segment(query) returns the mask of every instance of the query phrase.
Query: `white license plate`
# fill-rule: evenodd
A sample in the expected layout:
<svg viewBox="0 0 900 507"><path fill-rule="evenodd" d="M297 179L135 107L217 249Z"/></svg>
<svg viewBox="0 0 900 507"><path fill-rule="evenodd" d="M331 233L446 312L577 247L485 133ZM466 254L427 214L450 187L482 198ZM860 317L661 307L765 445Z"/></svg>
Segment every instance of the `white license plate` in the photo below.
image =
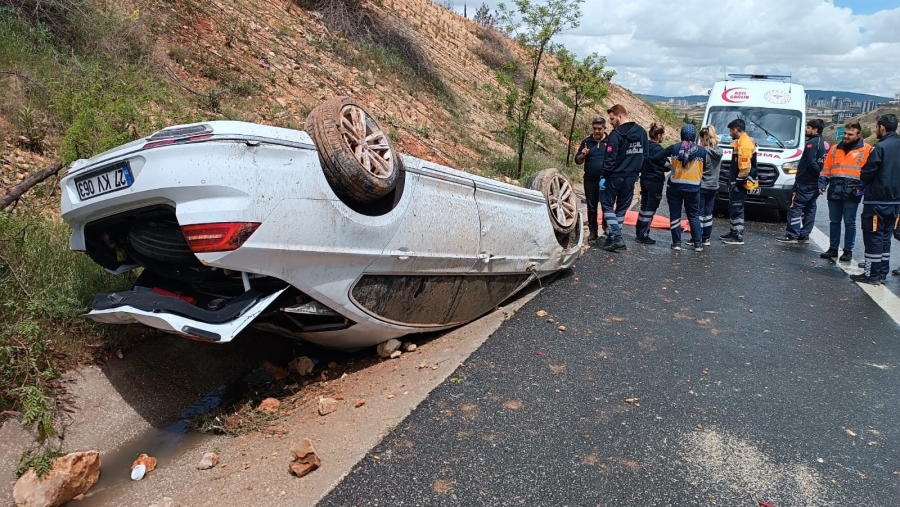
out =
<svg viewBox="0 0 900 507"><path fill-rule="evenodd" d="M130 187L133 183L133 176L128 164L124 164L104 172L81 178L75 180L75 184L80 200L84 200L120 190Z"/></svg>
<svg viewBox="0 0 900 507"><path fill-rule="evenodd" d="M748 193L748 195L760 195L761 193L761 189L758 187L747 191L749 192Z"/></svg>

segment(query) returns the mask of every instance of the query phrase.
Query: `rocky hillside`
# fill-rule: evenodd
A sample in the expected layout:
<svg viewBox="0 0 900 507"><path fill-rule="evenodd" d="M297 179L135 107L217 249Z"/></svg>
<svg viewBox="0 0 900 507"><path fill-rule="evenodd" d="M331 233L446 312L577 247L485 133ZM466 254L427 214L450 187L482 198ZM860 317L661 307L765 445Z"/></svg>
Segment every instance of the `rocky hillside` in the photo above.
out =
<svg viewBox="0 0 900 507"><path fill-rule="evenodd" d="M153 54L158 69L182 94L198 96L197 117L215 119L228 118L300 128L308 112L327 96L350 95L368 105L403 152L452 166L482 172L487 156L512 158L515 154L501 134L505 125L501 89L494 72L503 62L525 56L511 40L429 0L378 0L362 4L362 12L335 12L336 7L355 3L318 0L273 0L257 2L246 0L173 0L147 3L130 0L112 8L108 2L93 0L106 8L120 9L121 16L134 18L155 43ZM545 85L538 108L538 149L551 159L564 160L565 136L572 114L559 99L561 84L552 76L556 60L549 57L542 71ZM53 158L52 149L42 158L19 146L9 118L0 118L0 131L3 135L3 187L7 187ZM624 89L612 84L606 106L620 102L630 111L633 119L646 126L657 119L651 107ZM358 15L371 37L356 36L359 27L348 27L345 21ZM149 117L154 129L171 123L164 110ZM587 132L586 120L598 112L586 111L579 122L578 136Z"/></svg>

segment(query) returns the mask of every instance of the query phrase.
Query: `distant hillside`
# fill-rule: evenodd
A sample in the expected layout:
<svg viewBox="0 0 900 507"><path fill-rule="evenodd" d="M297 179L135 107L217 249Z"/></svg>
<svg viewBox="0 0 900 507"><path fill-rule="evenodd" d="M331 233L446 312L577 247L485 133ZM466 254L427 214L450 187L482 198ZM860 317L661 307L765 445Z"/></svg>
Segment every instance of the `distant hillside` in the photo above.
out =
<svg viewBox="0 0 900 507"><path fill-rule="evenodd" d="M833 97L844 98L849 98L854 101L876 100L880 105L894 99L890 97L881 96L851 92L828 90L806 90L807 96L813 99L825 98L829 100ZM703 95L696 95L672 97L656 95L641 94L637 94L637 96L651 103L668 101L670 98L676 100L686 100L691 104L698 102L705 102L709 96Z"/></svg>
<svg viewBox="0 0 900 507"><path fill-rule="evenodd" d="M691 104L698 102L706 102L709 96L705 95L697 95L673 97L654 95L636 94L637 96L646 101L651 103L660 102L666 102L671 98L675 100L687 100Z"/></svg>
<svg viewBox="0 0 900 507"><path fill-rule="evenodd" d="M872 111L833 125L826 126L823 135L830 142L840 141L836 137L836 127L855 121L859 123L863 129L863 134L867 142L873 144L878 141L874 133L876 124L876 119L880 114L892 113L900 115L900 106L895 105L891 106L884 106Z"/></svg>
<svg viewBox="0 0 900 507"><path fill-rule="evenodd" d="M847 98L856 101L874 100L879 103L886 103L894 98L874 95L842 91L812 90L807 90L807 96L814 99L823 98L830 100L832 97Z"/></svg>

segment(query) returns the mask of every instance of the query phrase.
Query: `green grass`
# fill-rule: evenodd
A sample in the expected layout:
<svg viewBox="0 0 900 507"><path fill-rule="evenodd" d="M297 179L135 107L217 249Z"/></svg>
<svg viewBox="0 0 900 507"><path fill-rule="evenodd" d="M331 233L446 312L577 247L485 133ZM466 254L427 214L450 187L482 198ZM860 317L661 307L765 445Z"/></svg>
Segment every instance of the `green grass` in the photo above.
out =
<svg viewBox="0 0 900 507"><path fill-rule="evenodd" d="M68 247L69 227L61 221L32 210L20 210L0 212L0 411L11 410L22 413L22 425L34 429L35 445L22 454L19 474L33 466L39 474L48 470L50 460L59 454L59 444L52 439L56 434L54 424L56 413L53 384L60 373L66 360L84 359L85 352L98 343L107 343L116 348L122 347L127 327L94 326L79 316L87 311L95 293L127 288L132 282L127 276L114 276L105 272L83 254L70 251Z"/></svg>

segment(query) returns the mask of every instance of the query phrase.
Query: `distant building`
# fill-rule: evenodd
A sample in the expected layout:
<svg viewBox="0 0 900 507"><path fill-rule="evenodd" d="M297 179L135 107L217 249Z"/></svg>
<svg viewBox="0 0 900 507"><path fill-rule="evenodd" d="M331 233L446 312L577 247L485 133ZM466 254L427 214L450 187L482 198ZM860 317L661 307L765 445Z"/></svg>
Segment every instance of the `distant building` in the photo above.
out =
<svg viewBox="0 0 900 507"><path fill-rule="evenodd" d="M857 115L850 111L838 111L832 115L832 123L836 123L845 121Z"/></svg>
<svg viewBox="0 0 900 507"><path fill-rule="evenodd" d="M876 109L878 106L877 102L874 100L867 100L862 103L862 107L861 112L863 113L867 113L872 111Z"/></svg>

